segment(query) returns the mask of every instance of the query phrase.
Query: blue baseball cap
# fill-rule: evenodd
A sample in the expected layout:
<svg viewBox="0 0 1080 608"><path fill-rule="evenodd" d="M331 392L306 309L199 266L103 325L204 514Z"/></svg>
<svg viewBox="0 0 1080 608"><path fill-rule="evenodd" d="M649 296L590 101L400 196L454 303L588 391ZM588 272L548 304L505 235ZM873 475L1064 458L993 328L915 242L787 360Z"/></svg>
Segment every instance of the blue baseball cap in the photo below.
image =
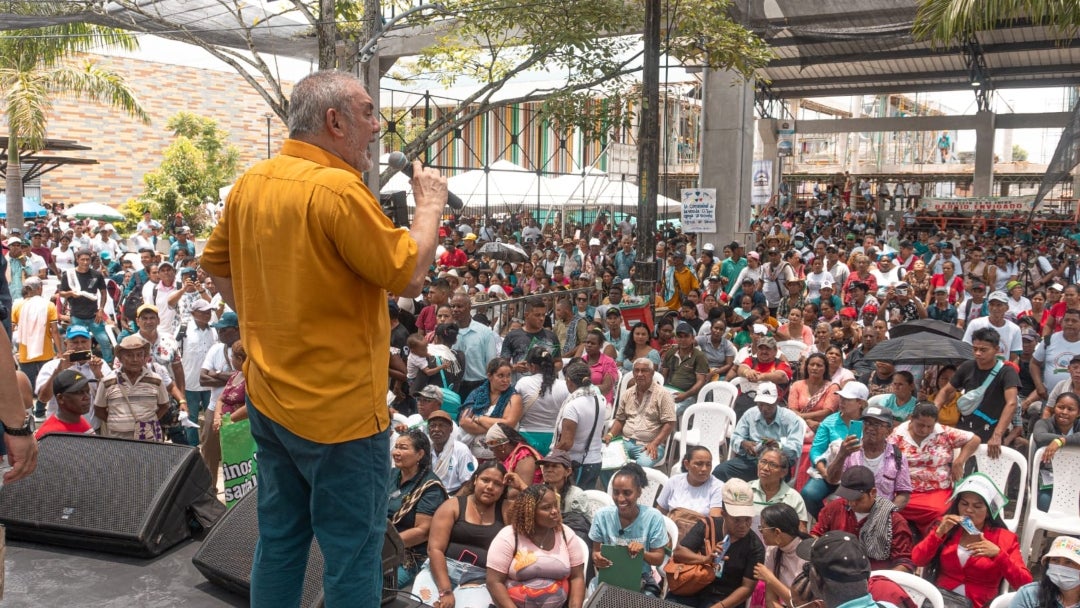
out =
<svg viewBox="0 0 1080 608"><path fill-rule="evenodd" d="M91 339L92 335L86 327L77 325L73 325L68 328L65 338L70 339L79 337Z"/></svg>

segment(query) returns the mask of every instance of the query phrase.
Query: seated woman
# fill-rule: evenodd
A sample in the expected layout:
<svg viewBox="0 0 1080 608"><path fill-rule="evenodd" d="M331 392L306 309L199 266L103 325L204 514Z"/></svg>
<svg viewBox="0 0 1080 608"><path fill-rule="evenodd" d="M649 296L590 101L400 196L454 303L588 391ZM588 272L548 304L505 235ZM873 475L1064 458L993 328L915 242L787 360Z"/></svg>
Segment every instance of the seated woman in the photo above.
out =
<svg viewBox="0 0 1080 608"><path fill-rule="evenodd" d="M1037 501L1038 509L1042 511L1048 511L1052 500L1053 490L1053 478L1052 459L1057 450L1066 445L1080 445L1080 396L1072 392L1066 392L1059 395L1053 407L1051 417L1037 420L1034 425L1032 437L1037 448L1046 447L1039 470L1039 489Z"/></svg>
<svg viewBox="0 0 1080 608"><path fill-rule="evenodd" d="M764 583L764 606L780 605L789 606L791 598L790 588L806 562L795 553L801 541L811 537L805 532L805 522L800 520L799 515L790 505L778 503L764 507L760 512L760 522L758 531L765 545L765 557L763 562L757 564L754 569L754 577Z"/></svg>
<svg viewBox="0 0 1080 608"><path fill-rule="evenodd" d="M391 471L387 517L398 532L406 548L404 563L398 569L398 584L403 587L410 583L427 557L427 544L433 516L447 498L447 493L431 467L431 448L429 438L419 429L409 429L397 438L391 452L394 467Z"/></svg>
<svg viewBox="0 0 1080 608"><path fill-rule="evenodd" d="M479 466L461 493L443 503L435 513L428 542L428 560L413 582L412 593L434 608L448 608L490 605L491 599L486 587L486 565L488 548L509 517L511 501L506 500L505 468L497 462L489 462Z"/></svg>
<svg viewBox="0 0 1080 608"><path fill-rule="evenodd" d="M643 488L649 483L643 468L635 463L628 463L617 471L612 480L612 496L616 505L602 508L595 514L589 536L592 541L592 552L593 562L600 571L611 566L612 562L600 552L602 545L618 545L624 548L629 558L643 553L642 590L645 594L660 596L659 580L653 568L662 564L669 541L663 517L657 509L637 504Z"/></svg>
<svg viewBox="0 0 1080 608"><path fill-rule="evenodd" d="M555 368L555 357L547 348L538 345L530 348L526 356L529 374L521 377L514 386L521 398L523 412L518 427L519 432L531 445L539 450L547 450L554 437L553 429L562 404L570 394L565 381L559 377Z"/></svg>
<svg viewBox="0 0 1080 608"><path fill-rule="evenodd" d="M561 523L558 494L546 485L536 484L525 489L513 503L509 517L510 525L502 529L492 542L487 555L487 587L493 604L498 608L554 608L567 605L571 608L582 608L585 595L584 554L571 529Z"/></svg>
<svg viewBox="0 0 1080 608"><path fill-rule="evenodd" d="M489 362L486 368L487 379L464 399L459 416L460 440L470 447L477 460L486 460L494 457L486 445L484 436L492 426L501 422L515 428L523 413L521 398L512 385L512 367L508 358L496 357Z"/></svg>
<svg viewBox="0 0 1080 608"><path fill-rule="evenodd" d="M1030 583L1020 588L1010 604L1010 608L1040 608L1056 606L1074 606L1080 603L1080 539L1066 536L1058 536L1053 542L1042 561L1046 566L1046 573L1042 581Z"/></svg>
<svg viewBox="0 0 1080 608"><path fill-rule="evenodd" d="M800 529L805 531L808 526L809 516L805 502L802 496L784 481L791 465L787 455L776 444L770 444L760 452L757 464L757 478L749 483L754 497L755 524L766 507L777 504L786 504L795 511L800 522Z"/></svg>
<svg viewBox="0 0 1080 608"><path fill-rule="evenodd" d="M809 454L817 428L826 417L839 409L838 385L832 381L828 374L829 361L824 353L813 353L807 357L803 366L802 379L792 383L789 391L788 407L799 415L807 425L803 443L802 454L796 474L795 489L801 489L809 478L807 471L810 466Z"/></svg>
<svg viewBox="0 0 1080 608"><path fill-rule="evenodd" d="M715 572L716 578L696 596L669 595L667 599L688 606L703 608L722 606L739 607L750 598L756 583L754 572L756 565L764 561L765 551L761 540L752 531L755 512L752 493L748 483L738 478L731 478L724 484L722 517L711 517L716 539L709 540L719 548L726 537L730 544ZM681 538L671 558L677 563L690 564L717 564L716 552L706 552L706 522L702 521L695 525L685 537Z"/></svg>
<svg viewBox="0 0 1080 608"><path fill-rule="evenodd" d="M1024 563L1016 535L1009 531L999 516L1006 499L985 474L975 473L962 480L955 489L950 507L934 531L926 536L912 549L912 559L917 566L935 565L937 586L964 595L971 600L973 608L985 608L998 593L1000 584L1003 579L1016 589L1031 582L1032 576ZM979 533L972 534L959 524L965 519L969 519Z"/></svg>
<svg viewBox="0 0 1080 608"><path fill-rule="evenodd" d="M682 461L683 473L673 475L662 489L657 499L657 507L661 513L672 519L678 525L680 537L684 535L699 521L706 516L719 517L721 513L723 482L712 476L712 456L708 448L701 446L690 446Z"/></svg>
<svg viewBox="0 0 1080 608"><path fill-rule="evenodd" d="M588 544L588 533L597 508L595 503L589 500L584 491L573 483L572 462L568 453L558 450L553 450L538 463L543 476L543 482L559 494L563 522L577 533L580 538Z"/></svg>
<svg viewBox="0 0 1080 608"><path fill-rule="evenodd" d="M817 428L809 454L812 469L810 473L811 478L800 491L810 514L816 518L823 507L824 499L836 489L835 485L828 483L826 476L828 460L835 455L835 448L849 437L861 439L863 432L861 413L867 402L869 391L865 384L855 381L847 383L837 394L840 400L838 411L826 417Z"/></svg>
<svg viewBox="0 0 1080 608"><path fill-rule="evenodd" d="M538 465L540 454L525 441L524 437L512 428L502 423L497 423L488 430L485 438L488 447L492 452L496 460L500 462L507 471L515 474L523 480L526 485L530 485L543 482L543 477ZM512 499L517 493L516 489L511 496Z"/></svg>

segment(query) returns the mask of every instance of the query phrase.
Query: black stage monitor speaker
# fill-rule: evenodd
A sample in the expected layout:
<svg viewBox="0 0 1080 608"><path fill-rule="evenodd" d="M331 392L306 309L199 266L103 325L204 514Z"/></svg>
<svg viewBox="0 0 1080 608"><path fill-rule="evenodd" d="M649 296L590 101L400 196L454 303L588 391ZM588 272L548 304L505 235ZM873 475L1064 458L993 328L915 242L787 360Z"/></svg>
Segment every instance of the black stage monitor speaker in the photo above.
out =
<svg viewBox="0 0 1080 608"><path fill-rule="evenodd" d="M679 608L680 604L666 601L650 596L601 583L586 604L584 608Z"/></svg>
<svg viewBox="0 0 1080 608"><path fill-rule="evenodd" d="M388 191L380 193L380 204L384 213L394 222L395 226L405 228L409 228L409 213L407 205L407 193L404 191Z"/></svg>
<svg viewBox="0 0 1080 608"><path fill-rule="evenodd" d="M257 489L253 489L234 505L208 535L192 560L197 569L211 582L243 596L248 596L250 591L250 573L258 534L257 501ZM395 529L388 525L383 548L384 595L382 604L386 605L395 601L396 593L389 591L397 588L396 568L401 563L405 548ZM314 538L309 553L303 586L301 606L305 608L322 606L323 557Z"/></svg>
<svg viewBox="0 0 1080 608"><path fill-rule="evenodd" d="M50 434L40 440L37 467L31 476L0 489L0 522L6 526L10 538L147 557L156 556L190 536L201 527L210 527L224 512L224 506L216 498L209 473L196 448L172 444L154 443L89 435Z"/></svg>

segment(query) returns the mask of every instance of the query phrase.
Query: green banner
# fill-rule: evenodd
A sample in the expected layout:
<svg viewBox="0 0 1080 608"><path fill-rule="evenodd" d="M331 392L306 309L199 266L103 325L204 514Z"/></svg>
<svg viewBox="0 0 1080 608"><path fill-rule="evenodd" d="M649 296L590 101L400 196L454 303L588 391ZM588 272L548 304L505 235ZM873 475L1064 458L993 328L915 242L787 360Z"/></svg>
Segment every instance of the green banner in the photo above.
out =
<svg viewBox="0 0 1080 608"><path fill-rule="evenodd" d="M231 509L246 493L257 486L257 475L256 444L251 434L249 421L245 419L234 423L227 413L223 418L220 430L221 457L225 490L226 507Z"/></svg>

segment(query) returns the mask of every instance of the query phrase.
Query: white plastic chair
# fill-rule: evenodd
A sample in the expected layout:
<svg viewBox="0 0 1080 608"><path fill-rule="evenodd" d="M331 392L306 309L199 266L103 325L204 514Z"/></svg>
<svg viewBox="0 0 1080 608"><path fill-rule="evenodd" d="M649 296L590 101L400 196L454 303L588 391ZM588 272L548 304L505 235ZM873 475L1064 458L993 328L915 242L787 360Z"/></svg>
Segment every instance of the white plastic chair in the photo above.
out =
<svg viewBox="0 0 1080 608"><path fill-rule="evenodd" d="M600 490L591 489L584 491L587 500L597 509L608 506L614 506L615 503L610 495Z"/></svg>
<svg viewBox="0 0 1080 608"><path fill-rule="evenodd" d="M944 600L940 592L934 584L914 574L892 570L876 570L871 572L871 576L880 576L890 579L901 587L911 598L916 606L922 606L924 600L929 601L931 608L944 608Z"/></svg>
<svg viewBox="0 0 1080 608"><path fill-rule="evenodd" d="M784 355L788 362L794 368L798 363L802 357L810 348L801 340L792 339L778 342L777 345L778 350Z"/></svg>
<svg viewBox="0 0 1080 608"><path fill-rule="evenodd" d="M618 409L623 394L627 388L627 384L632 378L632 372L624 372L621 376L619 381L616 386L616 390L613 399L613 405L606 410L607 420L611 420L614 416L614 412Z"/></svg>
<svg viewBox="0 0 1080 608"><path fill-rule="evenodd" d="M993 600L989 606L989 608L1008 608L1017 592L1009 592L998 596Z"/></svg>
<svg viewBox="0 0 1080 608"><path fill-rule="evenodd" d="M1038 509L1038 494L1039 476L1037 467L1029 478L1027 515L1022 528L1022 538L1020 544L1025 563L1029 562L1036 531L1053 532L1075 536L1080 535L1080 476L1075 473L1080 470L1080 448L1066 446L1061 448L1055 453L1052 461L1054 472L1053 495L1049 510L1045 512ZM1034 463L1041 462L1045 447L1036 451L1033 459Z"/></svg>
<svg viewBox="0 0 1080 608"><path fill-rule="evenodd" d="M698 445L706 447L717 457L722 456L721 447L730 442L735 427L736 417L734 410L728 405L711 402L698 402L688 407L679 422L679 430L671 435L671 443L678 443L677 462L681 462L689 446ZM669 456L674 455L670 445L668 451Z"/></svg>
<svg viewBox="0 0 1080 608"><path fill-rule="evenodd" d="M663 517L665 526L669 540L669 545L672 551L678 546L678 526L672 519L665 515Z"/></svg>
<svg viewBox="0 0 1080 608"><path fill-rule="evenodd" d="M640 505L644 506L655 507L655 501L661 490L669 481L669 477L660 471L650 468L644 468L648 481L648 485L642 489L642 493L637 502ZM612 491L614 476L608 482L607 490L609 495Z"/></svg>
<svg viewBox="0 0 1080 608"><path fill-rule="evenodd" d="M726 381L720 380L705 384L699 391L697 397L697 403L711 402L733 407L734 402L738 394L738 388L733 384Z"/></svg>
<svg viewBox="0 0 1080 608"><path fill-rule="evenodd" d="M1018 495L1015 502L1014 515L1010 518L1001 517L1009 530L1015 533L1022 517L1025 496L1028 471L1028 463L1026 458L1016 450L1005 446L1001 446L1001 456L995 460L988 456L988 447L984 444L979 446L975 454L977 471L986 474L1004 494L1008 485L1009 474L1013 468L1019 469L1020 479Z"/></svg>
<svg viewBox="0 0 1080 608"><path fill-rule="evenodd" d="M583 567L587 577L588 576L588 572L591 554L591 550L588 544L580 537L575 534L571 534L570 542L575 543L578 545L584 556Z"/></svg>

